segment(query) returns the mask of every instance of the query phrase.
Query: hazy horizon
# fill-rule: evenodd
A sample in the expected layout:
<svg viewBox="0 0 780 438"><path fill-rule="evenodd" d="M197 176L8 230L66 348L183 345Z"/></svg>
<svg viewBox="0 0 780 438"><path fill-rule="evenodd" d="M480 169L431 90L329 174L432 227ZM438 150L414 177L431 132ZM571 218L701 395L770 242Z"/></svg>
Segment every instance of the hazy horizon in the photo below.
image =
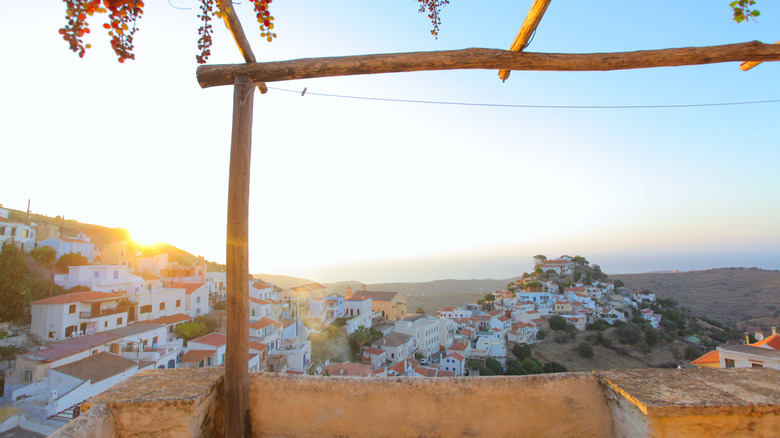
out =
<svg viewBox="0 0 780 438"><path fill-rule="evenodd" d="M290 268L282 272L262 272L271 275L283 275L308 279L323 283L335 283L345 281L356 281L366 283L426 282L439 280L506 279L517 277L532 270L532 255L514 258L505 256L489 257L432 257L346 263L319 267ZM681 272L725 268L756 268L768 270L780 270L780 251L768 251L720 253L617 253L595 254L577 253L587 258L591 265L598 264L607 275L634 274L676 270ZM547 257L556 257L563 254L556 254Z"/></svg>

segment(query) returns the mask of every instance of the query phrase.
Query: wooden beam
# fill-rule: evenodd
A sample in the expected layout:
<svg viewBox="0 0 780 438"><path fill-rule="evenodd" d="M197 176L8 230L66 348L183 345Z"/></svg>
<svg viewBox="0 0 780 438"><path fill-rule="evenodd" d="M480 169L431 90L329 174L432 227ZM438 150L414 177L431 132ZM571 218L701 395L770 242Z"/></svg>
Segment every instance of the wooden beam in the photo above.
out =
<svg viewBox="0 0 780 438"><path fill-rule="evenodd" d="M251 143L254 85L251 79L246 76L235 77L233 104L233 117L229 175L227 223L227 273L226 334L227 338L225 368L225 390L226 428L228 437L249 437L248 349L249 321L248 288L249 284L248 255L248 231Z"/></svg>
<svg viewBox="0 0 780 438"><path fill-rule="evenodd" d="M256 59L254 55L245 33L236 13L232 0L220 0L221 11L225 12L224 21L226 26L233 36L236 43L246 63L255 63ZM262 82L258 82L257 85L258 89L264 94L268 91L266 84Z"/></svg>
<svg viewBox="0 0 780 438"><path fill-rule="evenodd" d="M760 61L745 61L740 64L740 69L743 71L747 71L760 64L762 62ZM774 44L780 44L780 41L779 41Z"/></svg>
<svg viewBox="0 0 780 438"><path fill-rule="evenodd" d="M512 51L523 51L539 24L547 8L552 0L534 0L534 1L522 25L509 50ZM501 69L498 74L501 81L506 81L510 74L510 70L505 69Z"/></svg>
<svg viewBox="0 0 780 438"><path fill-rule="evenodd" d="M269 82L324 77L420 71L467 69L501 69L547 71L602 71L705 64L742 61L780 61L780 46L753 41L745 43L718 46L681 48L613 53L570 54L515 52L493 49L468 49L448 51L403 53L303 59L263 63L228 65L205 65L197 67L197 77L202 88L232 84L234 77L246 75L256 82Z"/></svg>

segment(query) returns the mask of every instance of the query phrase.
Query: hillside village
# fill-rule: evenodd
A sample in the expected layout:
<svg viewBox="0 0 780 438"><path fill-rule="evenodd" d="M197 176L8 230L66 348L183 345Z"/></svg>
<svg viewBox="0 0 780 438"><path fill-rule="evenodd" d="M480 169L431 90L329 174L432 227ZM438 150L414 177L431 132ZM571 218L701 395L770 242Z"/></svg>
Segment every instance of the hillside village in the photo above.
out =
<svg viewBox="0 0 780 438"><path fill-rule="evenodd" d="M598 266L579 256L562 256L551 260L541 254L534 258L534 271L471 304L444 307L434 315L407 311L406 296L398 292L347 288L345 295L328 293L326 286L315 282L283 289L259 279L249 279L249 370L275 373L367 377L409 376L427 378L507 374L512 375L567 371L566 366L554 361L542 363L531 354L534 345L545 340L564 343L577 339L577 334L590 331L598 334L576 345L576 354L592 358L594 345L621 352L603 332L612 326L621 343L649 350L671 336L687 335L685 321L670 300L657 299L653 292L632 290L619 281L611 282ZM57 260L72 258L83 263L66 265L52 280L62 293L29 301L29 327L6 325L2 347L19 353L7 359L2 401L21 411L44 430L56 428L78 415L80 403L141 371L152 369L220 367L225 362L224 303L227 292L225 272L210 272L203 258L182 266L168 253L147 254L129 239L96 246L85 233L61 237L52 229L45 237L34 226L8 219L7 210L0 209L0 234L5 252L27 253L35 258L44 251L54 251ZM727 344L693 362L699 366L780 366L776 333L766 339L748 339L746 345ZM691 360L699 356L704 341L692 335L685 337L693 349L685 353Z"/></svg>

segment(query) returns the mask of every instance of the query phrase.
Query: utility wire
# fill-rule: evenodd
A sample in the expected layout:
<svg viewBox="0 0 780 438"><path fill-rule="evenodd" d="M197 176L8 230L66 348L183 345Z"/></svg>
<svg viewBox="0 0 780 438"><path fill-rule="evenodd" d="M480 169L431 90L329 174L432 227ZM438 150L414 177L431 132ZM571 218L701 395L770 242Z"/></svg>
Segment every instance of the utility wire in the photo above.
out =
<svg viewBox="0 0 780 438"><path fill-rule="evenodd" d="M672 108L710 107L776 103L780 103L780 99L772 100L713 103L689 104L665 105L611 105L603 106L581 105L539 105L517 104L502 104L484 103L418 100L343 95L319 93L306 90L304 94L325 97L392 102L425 104L444 105L489 107L510 108L556 109L639 109ZM301 94L301 91L268 86L268 90L273 90Z"/></svg>

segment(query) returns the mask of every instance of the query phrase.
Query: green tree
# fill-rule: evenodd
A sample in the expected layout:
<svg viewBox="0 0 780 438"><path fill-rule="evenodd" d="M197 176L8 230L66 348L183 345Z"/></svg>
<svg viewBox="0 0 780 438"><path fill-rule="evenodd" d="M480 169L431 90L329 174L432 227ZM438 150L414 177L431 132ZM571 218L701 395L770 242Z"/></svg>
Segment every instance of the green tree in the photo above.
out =
<svg viewBox="0 0 780 438"><path fill-rule="evenodd" d="M507 366L506 375L525 375L526 373L522 366L522 364L519 360L515 359L507 359Z"/></svg>
<svg viewBox="0 0 780 438"><path fill-rule="evenodd" d="M512 347L512 352L518 360L522 360L526 357L532 357L532 351L530 346L524 343L520 344L517 344Z"/></svg>
<svg viewBox="0 0 780 438"><path fill-rule="evenodd" d="M534 268L537 268L542 265L548 260L547 256L546 256L542 254L537 254L539 255L534 256L533 261L534 259Z"/></svg>
<svg viewBox="0 0 780 438"><path fill-rule="evenodd" d="M558 315L554 315L548 320L551 329L558 331L560 331L565 330L567 322L565 319Z"/></svg>
<svg viewBox="0 0 780 438"><path fill-rule="evenodd" d="M632 323L624 324L617 328L616 333L619 339L619 342L623 344L636 344L640 340L642 333L642 329L636 324Z"/></svg>
<svg viewBox="0 0 780 438"><path fill-rule="evenodd" d="M64 269L70 266L79 266L88 265L88 259L84 256L79 253L70 252L61 256L56 264L57 268Z"/></svg>
<svg viewBox="0 0 780 438"><path fill-rule="evenodd" d="M585 341L581 341L576 348L577 353L584 358L588 358L589 359L594 357L594 350L590 343Z"/></svg>
<svg viewBox="0 0 780 438"><path fill-rule="evenodd" d="M0 253L0 303L0 321L12 323L20 319L24 316L27 302L26 258L23 252L14 244L13 240L9 240L2 244L2 250Z"/></svg>
<svg viewBox="0 0 780 438"><path fill-rule="evenodd" d="M493 358L488 358L485 363L486 368L490 369L494 374L495 375L500 375L504 373L503 367L502 366L499 361Z"/></svg>
<svg viewBox="0 0 780 438"><path fill-rule="evenodd" d="M177 336L187 341L203 336L208 333L208 329L205 323L198 321L192 321L183 323L176 327L176 332Z"/></svg>
<svg viewBox="0 0 780 438"><path fill-rule="evenodd" d="M50 264L56 260L56 251L52 248L48 246L41 246L31 250L28 254L40 265L46 266Z"/></svg>
<svg viewBox="0 0 780 438"><path fill-rule="evenodd" d="M537 360L531 357L525 357L521 362L524 370L529 374L540 374L544 373L544 369Z"/></svg>
<svg viewBox="0 0 780 438"><path fill-rule="evenodd" d="M420 306L419 305L415 311L416 314L425 314L425 311L423 307Z"/></svg>
<svg viewBox="0 0 780 438"><path fill-rule="evenodd" d="M360 325L357 330L350 334L349 338L351 342L349 343L353 348L353 353L358 356L362 355L363 346L371 342L371 334L368 328L362 325Z"/></svg>

